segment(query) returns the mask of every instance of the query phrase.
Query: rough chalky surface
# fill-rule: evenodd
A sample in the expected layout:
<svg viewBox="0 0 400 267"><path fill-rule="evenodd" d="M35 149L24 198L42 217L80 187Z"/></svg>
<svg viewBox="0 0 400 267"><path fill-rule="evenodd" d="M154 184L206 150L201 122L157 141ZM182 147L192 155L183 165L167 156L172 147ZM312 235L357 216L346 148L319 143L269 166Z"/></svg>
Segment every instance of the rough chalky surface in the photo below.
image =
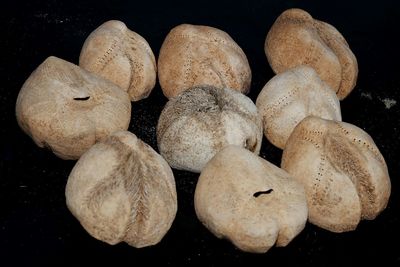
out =
<svg viewBox="0 0 400 267"><path fill-rule="evenodd" d="M257 154L259 153L261 147L262 137L262 123L256 107L252 101L247 97L240 93L230 89L220 89L213 87L196 87L185 91L177 97L173 98L167 103L160 116L157 127L157 138L159 150L161 154L173 168L192 171L199 173L204 166L217 152L227 145L231 144L243 147Z"/></svg>
<svg viewBox="0 0 400 267"><path fill-rule="evenodd" d="M339 232L354 230L361 219L374 219L387 205L391 190L391 185L387 167L384 159L370 136L361 129L348 123L326 120L311 116L304 119L295 129L289 138L283 153L281 166L305 187L309 209L309 218L310 222L330 231Z"/></svg>
<svg viewBox="0 0 400 267"><path fill-rule="evenodd" d="M200 176L195 190L195 207L198 218L210 231L220 238L226 238L243 251L262 253L268 251L276 242L276 246L286 246L296 235L302 231L307 220L308 211L305 193L302 185L292 178L288 173L245 149L234 146L228 146L217 154L205 167Z"/></svg>
<svg viewBox="0 0 400 267"><path fill-rule="evenodd" d="M251 70L246 56L243 51L238 45L226 32L212 27L186 24L182 24L171 30L164 41L161 48L158 61L159 73L159 81L165 96L169 98L176 96L186 89L197 86L204 85L213 86L219 88L230 88L245 93L249 92L251 81Z"/></svg>
<svg viewBox="0 0 400 267"><path fill-rule="evenodd" d="M307 65L313 67L321 78L335 91L339 99L342 100L352 91L356 84L358 73L358 66L356 58L350 49L348 44L344 38L335 27L329 24L312 18L310 14L303 10L299 9L289 9L282 13L277 19L271 28L267 35L264 48L268 61L275 73L280 73L299 65Z"/></svg>
<svg viewBox="0 0 400 267"><path fill-rule="evenodd" d="M307 116L312 115L326 119L341 121L341 113L339 100L336 95L326 83L321 80L315 70L307 66L299 66L276 75L266 84L260 93L257 98L256 105L263 119L264 133L267 139L276 146L282 149L285 147L286 142L296 125Z"/></svg>
<svg viewBox="0 0 400 267"><path fill-rule="evenodd" d="M110 244L116 244L120 242L125 242L134 247L143 247L157 244L170 228L177 211L177 200L174 177L170 168L163 158L149 146L137 138L134 134L125 131L116 133L105 140L95 145L83 155L74 167L69 177L65 192L67 205L72 214L78 219L87 232L96 238Z"/></svg>
<svg viewBox="0 0 400 267"><path fill-rule="evenodd" d="M109 80L120 86L123 90L127 91L132 101L136 101L148 97L156 82L156 63L154 55L147 41L140 35L128 29L124 23L120 21L113 20L106 22L93 31L86 40L82 48L79 60L80 66Z"/></svg>
<svg viewBox="0 0 400 267"><path fill-rule="evenodd" d="M96 142L103 140L114 132L128 129L131 113L131 105L128 94L111 82L89 72L71 63L55 57L49 57L34 71L24 84L19 93L16 105L16 114L19 125L34 141L39 147L46 147L53 151L56 155L64 159L77 159Z"/></svg>

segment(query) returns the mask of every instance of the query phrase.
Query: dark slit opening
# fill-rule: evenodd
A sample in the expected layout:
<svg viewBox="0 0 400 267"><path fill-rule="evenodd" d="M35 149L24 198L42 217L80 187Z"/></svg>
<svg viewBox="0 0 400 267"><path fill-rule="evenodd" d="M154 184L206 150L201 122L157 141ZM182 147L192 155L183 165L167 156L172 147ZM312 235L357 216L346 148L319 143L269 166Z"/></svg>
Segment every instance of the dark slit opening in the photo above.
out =
<svg viewBox="0 0 400 267"><path fill-rule="evenodd" d="M73 98L74 100L81 101L85 101L89 99L91 97L89 96L85 97L77 97Z"/></svg>
<svg viewBox="0 0 400 267"><path fill-rule="evenodd" d="M259 191L254 193L253 196L254 197L256 198L263 194L269 194L274 191L272 190L274 189L268 189L270 190L263 191Z"/></svg>

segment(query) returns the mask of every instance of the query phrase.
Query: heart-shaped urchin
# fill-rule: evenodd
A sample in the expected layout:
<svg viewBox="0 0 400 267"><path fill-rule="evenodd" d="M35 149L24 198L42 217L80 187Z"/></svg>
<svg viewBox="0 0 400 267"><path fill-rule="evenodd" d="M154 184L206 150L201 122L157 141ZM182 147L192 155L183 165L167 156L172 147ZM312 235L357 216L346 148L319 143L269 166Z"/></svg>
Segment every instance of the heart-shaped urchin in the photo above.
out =
<svg viewBox="0 0 400 267"><path fill-rule="evenodd" d="M94 237L110 244L115 244L123 241L134 247L141 247L153 245L159 242L170 228L177 212L177 200L174 177L170 167L165 160L150 147L130 132L122 131L112 135L103 142L99 142L86 152L75 165L68 179L66 190L66 201L69 209L87 231Z"/></svg>
<svg viewBox="0 0 400 267"><path fill-rule="evenodd" d="M318 74L336 93L340 100L344 99L353 89L356 83L358 72L358 66L356 58L350 49L348 44L344 38L335 27L329 24L312 18L310 14L303 10L299 9L289 9L282 13L277 19L271 28L267 35L264 48L268 61L275 73L280 73L290 68L300 65L308 65L314 68Z"/></svg>
<svg viewBox="0 0 400 267"><path fill-rule="evenodd" d="M243 251L262 253L268 251L276 242L276 246L286 246L296 235L302 231L306 223L308 214L306 197L303 186L292 178L288 173L245 149L235 146L228 146L216 154L207 164L202 171L197 183L194 202L197 216L204 225L219 238L227 238Z"/></svg>
<svg viewBox="0 0 400 267"><path fill-rule="evenodd" d="M257 98L256 105L263 119L264 133L267 139L276 146L283 149L291 133L297 124L307 116L312 115L326 119L336 120L341 121L340 103L336 95L325 82L321 80L315 70L307 66L299 66L276 75L266 84L260 93Z"/></svg>
<svg viewBox="0 0 400 267"><path fill-rule="evenodd" d="M251 70L246 56L243 51L235 41L224 31L211 27L198 25L182 24L172 29L167 36L161 47L158 62L158 70L159 81L164 94L168 98L176 96L184 90L196 86L207 85L222 88L231 88L246 94L249 91L251 82Z"/></svg>
<svg viewBox="0 0 400 267"><path fill-rule="evenodd" d="M387 205L391 189L391 185L387 167L384 159L370 136L360 128L344 122L325 120L317 117L309 116L297 125L287 142L283 154L281 166L305 187L309 209L309 218L310 222L333 232L341 232L354 230L361 219L374 219Z"/></svg>
<svg viewBox="0 0 400 267"><path fill-rule="evenodd" d="M140 35L128 29L122 21L112 20L106 22L93 31L86 40L82 48L79 60L80 66L113 82L126 91L127 91L132 101L137 101L141 99L146 98L154 87L156 82L156 63L154 55L147 41Z"/></svg>
<svg viewBox="0 0 400 267"><path fill-rule="evenodd" d="M159 150L161 154L168 162L174 168L192 171L199 173L204 166L215 154L225 146L231 144L243 147L257 154L259 153L262 140L262 123L256 107L250 98L234 90L228 89L221 89L213 87L203 86L201 87L196 87L186 90L176 97L170 99L163 110L160 116L157 127L157 138Z"/></svg>
<svg viewBox="0 0 400 267"><path fill-rule="evenodd" d="M38 146L49 148L58 156L64 159L77 159L96 142L102 140L115 131L126 130L129 125L131 113L131 105L128 94L113 83L64 60L54 57L49 57L33 72L24 84L19 93L16 105L16 114L19 125L35 142Z"/></svg>

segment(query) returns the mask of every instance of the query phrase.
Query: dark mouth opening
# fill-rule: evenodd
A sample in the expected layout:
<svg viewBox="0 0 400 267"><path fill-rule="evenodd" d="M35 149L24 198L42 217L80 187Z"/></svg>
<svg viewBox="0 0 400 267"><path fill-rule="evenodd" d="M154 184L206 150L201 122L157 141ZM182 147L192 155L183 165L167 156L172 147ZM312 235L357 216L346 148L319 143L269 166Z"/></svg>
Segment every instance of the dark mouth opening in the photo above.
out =
<svg viewBox="0 0 400 267"><path fill-rule="evenodd" d="M73 98L74 100L79 101L84 101L89 100L90 96L86 96L88 97L77 97Z"/></svg>
<svg viewBox="0 0 400 267"><path fill-rule="evenodd" d="M263 191L259 191L254 193L253 196L253 197L257 198L258 197L261 195L265 194L269 194L274 191L272 190L274 189L268 189L270 190Z"/></svg>

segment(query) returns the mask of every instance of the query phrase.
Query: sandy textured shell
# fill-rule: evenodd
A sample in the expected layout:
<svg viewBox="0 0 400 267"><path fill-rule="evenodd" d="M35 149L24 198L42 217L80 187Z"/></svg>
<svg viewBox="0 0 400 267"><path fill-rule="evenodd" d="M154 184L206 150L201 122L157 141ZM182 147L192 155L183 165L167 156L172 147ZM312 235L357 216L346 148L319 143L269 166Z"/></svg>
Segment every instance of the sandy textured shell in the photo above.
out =
<svg viewBox="0 0 400 267"><path fill-rule="evenodd" d="M297 124L307 116L312 115L326 119L336 120L341 121L340 103L336 95L326 83L321 80L315 70L307 66L299 66L281 73L272 78L264 87L257 98L256 105L263 119L264 133L267 139L276 146L283 149L291 133Z"/></svg>
<svg viewBox="0 0 400 267"><path fill-rule="evenodd" d="M184 90L193 87L203 85L208 85L220 88L230 88L245 93L249 92L251 80L251 70L247 58L243 51L228 34L221 30L212 27L184 24L182 24L171 30L164 41L160 51L158 62L159 72L159 81L165 96L169 98L176 96Z"/></svg>
<svg viewBox="0 0 400 267"><path fill-rule="evenodd" d="M309 218L310 222L333 232L341 232L354 230L361 219L374 219L387 205L391 189L391 185L386 164L384 159L370 136L361 129L353 125L342 122L325 120L310 116L297 125L287 142L282 159L282 167L296 179L304 185L306 191L309 210Z"/></svg>
<svg viewBox="0 0 400 267"><path fill-rule="evenodd" d="M102 140L115 131L126 130L129 125L131 113L131 104L129 100L129 96L116 85L73 64L55 57L49 57L34 71L24 84L19 93L16 105L16 114L19 125L35 142L38 146L49 148L58 156L64 159L77 159L97 141Z"/></svg>
<svg viewBox="0 0 400 267"><path fill-rule="evenodd" d="M156 82L156 63L154 55L149 45L143 37L127 28L125 24L121 21L111 20L103 24L90 34L86 40L82 48L79 61L80 66L109 80L120 86L123 89L127 91L132 101L136 101L148 97Z"/></svg>
<svg viewBox="0 0 400 267"><path fill-rule="evenodd" d="M81 157L74 167L68 179L66 190L66 200L68 208L80 222L87 232L96 238L110 244L125 242L134 247L143 247L157 244L170 228L177 212L177 200L174 177L172 172L166 161L149 146L140 140L132 133L125 131L113 134L103 142L97 143Z"/></svg>
<svg viewBox="0 0 400 267"><path fill-rule="evenodd" d="M259 153L262 140L262 125L261 118L258 114L257 109L253 102L246 96L234 90L203 86L189 89L185 91L177 97L173 98L167 103L160 116L157 127L157 136L159 151L172 167L196 172L200 172L206 163L220 150L225 146L231 144L244 147L257 154Z"/></svg>
<svg viewBox="0 0 400 267"><path fill-rule="evenodd" d="M268 33L265 43L265 52L271 66L275 73L280 73L299 65L308 65L314 68L318 74L336 93L340 100L344 99L353 89L356 83L358 72L358 65L355 57L344 38L333 26L321 21L313 19L310 14L300 9L289 9L282 13L275 22Z"/></svg>
<svg viewBox="0 0 400 267"><path fill-rule="evenodd" d="M243 251L260 253L265 252L275 244L279 246L286 246L296 235L302 231L306 223L308 214L306 197L302 185L294 180L289 174L265 160L242 148L234 146L228 146L215 155L202 171L197 184L195 194L195 207L198 218L205 226L219 238L227 238Z"/></svg>

